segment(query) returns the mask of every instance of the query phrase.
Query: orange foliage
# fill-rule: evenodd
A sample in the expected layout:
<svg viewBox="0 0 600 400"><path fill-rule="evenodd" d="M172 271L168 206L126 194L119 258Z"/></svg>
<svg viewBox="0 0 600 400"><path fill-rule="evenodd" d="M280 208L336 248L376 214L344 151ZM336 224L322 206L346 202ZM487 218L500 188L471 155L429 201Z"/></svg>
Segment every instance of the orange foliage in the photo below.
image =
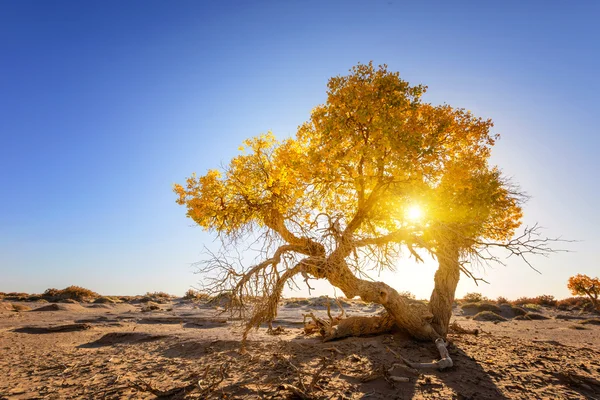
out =
<svg viewBox="0 0 600 400"><path fill-rule="evenodd" d="M589 297L593 304L595 308L600 309L600 305L598 302L598 298L600 294L600 281L597 277L593 278L582 274L578 274L569 278L568 283L568 288L573 295L584 295Z"/></svg>
<svg viewBox="0 0 600 400"><path fill-rule="evenodd" d="M174 185L178 203L187 207L187 216L206 229L233 238L264 226L280 233L284 232L280 220L298 237L318 237L319 218L327 216L337 221L334 225L352 232L354 237L377 242L385 234L409 229L416 224L406 218L406 209L416 201L423 207L424 217L415 231L432 246L441 230L457 232L465 249L475 245L474 240L508 240L519 225L522 214L518 198L495 167L488 165L491 148L498 136L490 133L492 122L472 115L470 111L445 105L437 106L422 102L421 97L427 87L420 85L412 86L384 66L376 68L371 64L354 66L349 75L329 79L327 102L314 108L308 121L300 126L295 137L280 141L270 132L244 141L240 155L234 158L224 170L210 170L203 176L192 175L185 183Z"/></svg>

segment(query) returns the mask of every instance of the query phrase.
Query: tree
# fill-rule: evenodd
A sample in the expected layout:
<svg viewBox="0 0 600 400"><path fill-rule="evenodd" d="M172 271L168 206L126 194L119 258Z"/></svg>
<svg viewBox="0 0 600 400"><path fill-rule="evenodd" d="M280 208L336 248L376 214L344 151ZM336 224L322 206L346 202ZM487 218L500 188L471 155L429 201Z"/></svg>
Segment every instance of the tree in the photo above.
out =
<svg viewBox="0 0 600 400"><path fill-rule="evenodd" d="M596 277L592 278L586 275L578 274L569 278L568 283L568 288L574 296L575 295L588 296L590 299L594 308L600 311L600 305L598 301L598 298L600 294L600 279Z"/></svg>
<svg viewBox="0 0 600 400"><path fill-rule="evenodd" d="M243 306L247 298L260 298L248 319L244 341L249 329L274 320L283 288L300 275L307 283L309 278L326 279L348 297L383 304L388 314L375 318L349 318L322 329L325 339L386 331L396 324L416 338L442 343L447 333L455 291L461 272L478 281L469 268L470 263L501 261L489 249L499 246L520 257L551 251L535 227L512 239L522 217L521 203L526 197L505 179L497 168L488 164L491 149L498 137L490 133L492 122L475 116L468 111L444 105L436 106L421 101L426 86L411 86L384 66L376 68L370 63L353 67L349 75L329 79L326 103L313 109L309 120L300 126L295 137L278 141L271 132L245 141L238 156L223 170L210 170L203 176L192 175L184 185L174 185L178 203L187 207L187 216L222 239L224 251L204 261L201 268L210 289L229 290ZM404 251L421 262L423 250L438 259L439 267L435 277L435 286L428 306L405 298L387 284L362 278L364 271L375 268L395 269L398 257ZM250 238L261 243L263 260L248 268L238 266L230 257L234 246ZM423 212L423 218L414 218L409 211L417 204Z"/></svg>

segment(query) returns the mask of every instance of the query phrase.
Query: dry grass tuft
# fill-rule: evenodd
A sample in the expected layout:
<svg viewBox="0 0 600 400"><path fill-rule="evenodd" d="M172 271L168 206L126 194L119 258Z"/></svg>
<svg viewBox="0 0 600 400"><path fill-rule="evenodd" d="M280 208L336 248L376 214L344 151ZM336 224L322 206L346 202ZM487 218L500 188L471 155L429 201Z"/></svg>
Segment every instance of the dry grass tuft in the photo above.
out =
<svg viewBox="0 0 600 400"><path fill-rule="evenodd" d="M207 294L190 288L185 294L183 297L184 300L199 301L206 301L211 297Z"/></svg>
<svg viewBox="0 0 600 400"><path fill-rule="evenodd" d="M44 298L50 301L58 301L73 300L78 302L91 300L100 297L99 294L86 288L78 286L73 285L61 290L51 288L47 289L42 296Z"/></svg>

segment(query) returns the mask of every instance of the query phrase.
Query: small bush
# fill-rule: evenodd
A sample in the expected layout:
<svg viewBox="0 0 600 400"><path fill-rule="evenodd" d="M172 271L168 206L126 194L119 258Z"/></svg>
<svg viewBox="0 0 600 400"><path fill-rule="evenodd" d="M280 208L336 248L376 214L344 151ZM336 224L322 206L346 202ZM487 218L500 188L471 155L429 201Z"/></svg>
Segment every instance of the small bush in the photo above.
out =
<svg viewBox="0 0 600 400"><path fill-rule="evenodd" d="M477 303L488 299L481 295L483 294L472 292L474 293L467 293L462 299L463 302L470 303Z"/></svg>
<svg viewBox="0 0 600 400"><path fill-rule="evenodd" d="M542 295L537 297L536 296L534 304L537 304L541 306L554 307L556 306L557 302L557 300L551 295Z"/></svg>
<svg viewBox="0 0 600 400"><path fill-rule="evenodd" d="M159 298L170 299L174 297L174 296L164 292L148 292L144 295L147 297Z"/></svg>
<svg viewBox="0 0 600 400"><path fill-rule="evenodd" d="M501 296L497 298L496 301L497 304L507 304L509 303L508 299L502 296Z"/></svg>
<svg viewBox="0 0 600 400"><path fill-rule="evenodd" d="M556 305L558 309L563 310L584 310L593 308L591 301L587 298L577 296L579 297L572 297L563 299L558 301Z"/></svg>
<svg viewBox="0 0 600 400"><path fill-rule="evenodd" d="M403 292L399 292L399 294L400 296L408 298L414 300L416 299L416 296L414 294L409 291L401 291Z"/></svg>
<svg viewBox="0 0 600 400"><path fill-rule="evenodd" d="M527 304L531 304L541 306L553 307L557 305L557 300L551 295L541 295L533 298L527 297L522 297L512 302L513 304L522 306Z"/></svg>
<svg viewBox="0 0 600 400"><path fill-rule="evenodd" d="M67 300L82 301L99 297L101 296L99 294L88 289L78 286L73 285L61 290L51 288L46 290L42 296L43 297L49 299L52 301L63 301Z"/></svg>
<svg viewBox="0 0 600 400"><path fill-rule="evenodd" d="M48 288L43 294L42 296L45 297L58 297L61 292L60 290L53 288Z"/></svg>
<svg viewBox="0 0 600 400"><path fill-rule="evenodd" d="M208 300L209 296L205 293L203 293L193 289L189 289L185 294L182 299L196 301Z"/></svg>

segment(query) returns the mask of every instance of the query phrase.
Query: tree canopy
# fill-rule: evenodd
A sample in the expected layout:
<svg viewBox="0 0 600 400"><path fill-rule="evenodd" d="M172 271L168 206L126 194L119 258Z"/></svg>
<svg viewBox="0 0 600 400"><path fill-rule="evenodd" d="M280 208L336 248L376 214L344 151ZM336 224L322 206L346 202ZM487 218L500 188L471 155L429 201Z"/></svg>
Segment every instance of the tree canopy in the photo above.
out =
<svg viewBox="0 0 600 400"><path fill-rule="evenodd" d="M234 266L218 256L206 262L206 271L218 272L216 281L220 289L229 289L241 298L250 294L264 299L249 323L248 327L272 320L276 313L276 303L286 282L298 274L306 278L325 278L351 298L357 296L383 304L399 325L426 325L427 312L416 319L414 311L398 311L408 305L388 284L361 279L361 272L369 268L394 268L401 250L421 259L416 249L424 249L441 260L450 259L451 282L441 296L445 309L452 302L459 272L470 273L458 259L470 256L484 260L495 259L482 254L490 245L499 244L521 257L520 245L531 251L546 251L544 247L527 247L533 231L526 231L524 240L511 239L521 222L523 194L503 177L499 169L489 163L491 150L499 135L491 133L492 121L478 117L464 109L426 103L421 99L427 88L421 85L412 86L384 66L375 67L370 63L354 66L348 75L331 78L328 83L327 101L312 110L309 120L300 125L295 136L279 140L270 132L244 141L240 154L221 170L214 169L201 176L192 175L184 185L174 185L178 203L187 207L187 216L205 229L216 233L228 243L259 233L264 247L264 260L247 268ZM419 327L411 332L415 337L430 338L446 334L440 326L431 329ZM407 211L417 205L422 211L422 218L412 218Z"/></svg>
<svg viewBox="0 0 600 400"><path fill-rule="evenodd" d="M583 274L577 274L577 275L570 277L568 281L568 288L574 296L575 295L588 296L592 302L593 306L600 311L600 303L598 302L598 298L600 295L600 279L596 277L594 278L588 276Z"/></svg>

